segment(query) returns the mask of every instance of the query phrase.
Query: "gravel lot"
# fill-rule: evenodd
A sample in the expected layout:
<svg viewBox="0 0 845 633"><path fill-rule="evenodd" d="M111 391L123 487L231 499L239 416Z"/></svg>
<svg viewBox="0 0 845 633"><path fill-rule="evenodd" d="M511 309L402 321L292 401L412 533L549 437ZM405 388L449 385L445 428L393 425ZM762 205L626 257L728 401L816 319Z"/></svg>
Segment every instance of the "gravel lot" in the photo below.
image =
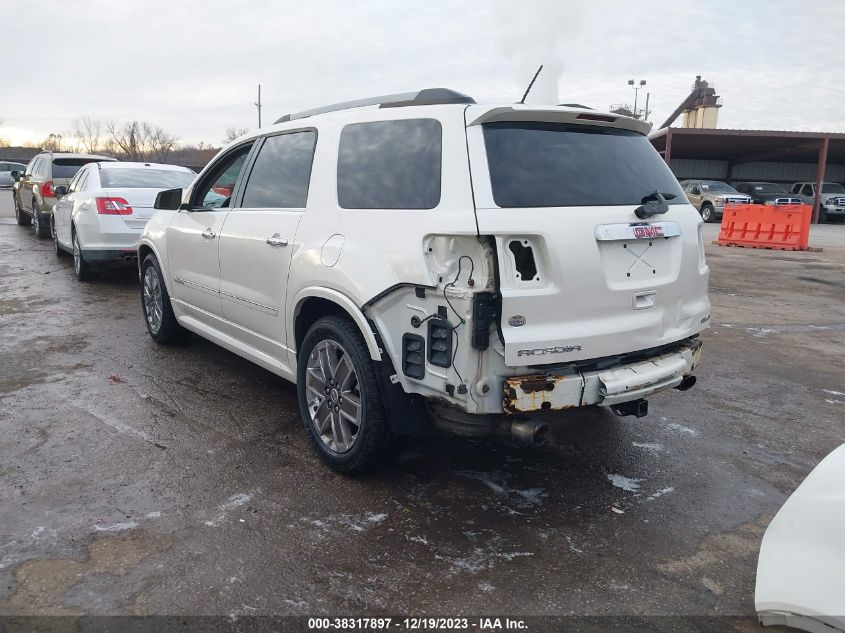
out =
<svg viewBox="0 0 845 633"><path fill-rule="evenodd" d="M603 409L553 416L553 440L535 451L504 440L468 441L448 436L414 440L395 466L377 476L354 480L331 473L313 456L299 420L293 385L199 338L180 348L161 348L150 341L141 318L137 275L131 270L113 272L83 286L74 279L69 259L57 259L51 243L14 224L10 193L0 192L0 615L165 614L243 616L267 614L354 614L643 615L752 616L756 556L764 529L782 503L820 459L845 440L845 300L845 225L815 226L812 241L821 254L709 247L713 316L695 389L652 397L649 417L619 419ZM730 622L731 630L759 630L753 617ZM708 245L719 227L707 224Z"/></svg>

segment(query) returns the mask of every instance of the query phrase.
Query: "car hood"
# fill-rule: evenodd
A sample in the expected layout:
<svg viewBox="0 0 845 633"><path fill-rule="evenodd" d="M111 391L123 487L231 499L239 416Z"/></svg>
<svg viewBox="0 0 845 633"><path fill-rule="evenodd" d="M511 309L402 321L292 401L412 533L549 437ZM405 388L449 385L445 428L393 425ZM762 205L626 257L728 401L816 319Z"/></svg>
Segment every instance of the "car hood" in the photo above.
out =
<svg viewBox="0 0 845 633"><path fill-rule="evenodd" d="M763 538L758 562L755 607L763 625L785 625L812 631L845 631L845 547L842 542L845 528L845 444L822 460L788 499L767 528Z"/></svg>

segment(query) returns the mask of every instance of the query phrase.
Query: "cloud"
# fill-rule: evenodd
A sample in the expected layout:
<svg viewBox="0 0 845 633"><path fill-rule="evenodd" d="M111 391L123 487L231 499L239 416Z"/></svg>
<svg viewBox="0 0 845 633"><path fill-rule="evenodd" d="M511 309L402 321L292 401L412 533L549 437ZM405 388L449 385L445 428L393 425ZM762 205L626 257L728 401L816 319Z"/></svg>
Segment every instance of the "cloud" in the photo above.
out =
<svg viewBox="0 0 845 633"><path fill-rule="evenodd" d="M626 80L647 79L653 121L661 122L687 94L697 73L714 84L724 101L719 126L734 127L845 131L845 91L837 70L845 65L845 51L824 33L845 21L845 3L811 0L798 3L782 0L642 2L538 0L457 3L438 0L416 3L379 0L294 2L260 0L244 3L197 0L128 2L77 0L71 10L63 0L17 3L14 11L4 12L4 50L21 51L18 62L4 67L0 114L6 129L30 130L37 138L69 129L73 117L140 118L159 125L187 141L221 142L227 127L256 127L256 84L263 84L264 120L269 122L284 113L353 98L439 86L465 91L480 101L517 102L539 64L546 65L528 102L580 102L600 109L634 99ZM32 24L55 24L37 46L32 46Z"/></svg>

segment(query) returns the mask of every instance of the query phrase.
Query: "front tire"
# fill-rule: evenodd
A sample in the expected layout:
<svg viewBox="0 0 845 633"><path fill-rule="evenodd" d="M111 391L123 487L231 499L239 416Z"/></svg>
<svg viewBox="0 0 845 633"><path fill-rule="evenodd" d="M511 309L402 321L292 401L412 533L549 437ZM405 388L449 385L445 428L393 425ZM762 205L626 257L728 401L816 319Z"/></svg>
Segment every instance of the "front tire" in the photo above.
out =
<svg viewBox="0 0 845 633"><path fill-rule="evenodd" d="M390 429L382 399L383 395L375 365L369 355L367 347L356 325L348 319L338 316L327 316L314 323L305 336L299 352L297 372L297 388L301 414L306 431L313 447L325 463L338 472L351 475L367 472L385 464L396 454L399 444L398 438Z"/></svg>
<svg viewBox="0 0 845 633"><path fill-rule="evenodd" d="M704 204L701 209L701 215L704 222L711 223L715 222L717 220L715 212L712 206L708 204Z"/></svg>
<svg viewBox="0 0 845 633"><path fill-rule="evenodd" d="M172 308L161 268L154 255L150 254L142 261L141 272L141 290L142 310L148 331L155 342L164 345L174 344L182 341L187 336L187 331L179 325Z"/></svg>
<svg viewBox="0 0 845 633"><path fill-rule="evenodd" d="M81 247L75 229L72 233L73 259L74 272L78 281L83 282L90 281L94 276L95 272L93 266L85 260L84 253Z"/></svg>
<svg viewBox="0 0 845 633"><path fill-rule="evenodd" d="M31 220L30 216L23 211L20 204L17 196L13 194L13 200L16 220L18 225L23 226L31 226Z"/></svg>

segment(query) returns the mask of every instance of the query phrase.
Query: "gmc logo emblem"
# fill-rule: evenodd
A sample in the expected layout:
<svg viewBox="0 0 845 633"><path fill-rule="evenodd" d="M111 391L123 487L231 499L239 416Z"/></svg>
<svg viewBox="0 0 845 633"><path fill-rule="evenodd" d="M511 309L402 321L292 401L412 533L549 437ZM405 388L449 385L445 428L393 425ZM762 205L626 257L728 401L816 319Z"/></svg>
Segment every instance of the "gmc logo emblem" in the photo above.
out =
<svg viewBox="0 0 845 633"><path fill-rule="evenodd" d="M634 235L636 239L650 238L663 237L664 235L662 226L652 225L646 226L634 226Z"/></svg>

